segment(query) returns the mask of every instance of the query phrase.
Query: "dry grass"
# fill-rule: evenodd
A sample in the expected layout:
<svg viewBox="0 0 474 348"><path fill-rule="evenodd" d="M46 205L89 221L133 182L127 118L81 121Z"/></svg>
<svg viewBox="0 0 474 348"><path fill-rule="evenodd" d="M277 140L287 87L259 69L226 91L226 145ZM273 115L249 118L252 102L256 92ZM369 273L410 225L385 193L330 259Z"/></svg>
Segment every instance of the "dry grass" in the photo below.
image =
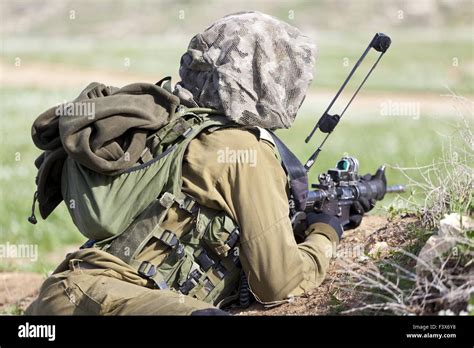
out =
<svg viewBox="0 0 474 348"><path fill-rule="evenodd" d="M353 307L343 312L343 314L359 313L409 315L448 314L466 314L472 310L474 290L474 271L473 267L474 245L473 231L465 230L450 238L449 243L454 246L431 261L417 255L423 245L429 232L439 227L439 222L446 214L457 213L466 216L473 216L473 194L474 180L472 163L474 163L474 139L472 131L472 102L464 98L451 94L459 119L452 136L447 136L442 158L427 166L415 168L399 168L406 177L413 192L420 194L424 197L421 204L414 193L410 198L402 200L404 204L403 213L410 212L418 219L418 227L413 230L398 230L398 246L390 250L389 255L377 260L369 259L362 263L349 260L343 264L340 272L343 276L338 277L338 287L348 293L357 294L352 300L356 302ZM379 242L390 237L382 230L372 238ZM410 174L413 170L421 174L422 180L417 182ZM399 208L396 213L402 213Z"/></svg>
<svg viewBox="0 0 474 348"><path fill-rule="evenodd" d="M472 253L474 246L472 239L466 238L459 241L470 251L460 255L447 254L440 262L434 266L427 263L415 255L402 249L395 250L398 256L403 256L419 265L423 266L423 272L418 272L410 267L399 265L400 260L394 261L389 259L378 262L370 261L365 264L346 262L341 272L346 275L339 282L338 287L352 293L357 293L357 302L353 308L346 310L342 314L358 313L375 314L424 315L444 313L449 311L456 315L468 313L469 300L474 291L474 284L472 270Z"/></svg>

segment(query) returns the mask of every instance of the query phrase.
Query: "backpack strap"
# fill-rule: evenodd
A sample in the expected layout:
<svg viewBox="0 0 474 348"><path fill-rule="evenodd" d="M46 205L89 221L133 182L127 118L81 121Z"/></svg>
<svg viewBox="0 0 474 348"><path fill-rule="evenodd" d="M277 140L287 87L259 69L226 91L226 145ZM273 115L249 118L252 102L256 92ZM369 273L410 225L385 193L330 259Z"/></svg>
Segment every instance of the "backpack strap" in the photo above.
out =
<svg viewBox="0 0 474 348"><path fill-rule="evenodd" d="M155 266L148 262L140 262L135 258L138 254L145 246L151 238L157 234L157 230L166 216L171 204L168 205L164 200L158 199L149 206L136 220L128 229L114 239L111 243L103 248L107 252L117 257L137 270L139 274L154 281L155 284L161 289L167 289L168 287L166 282L157 271ZM159 231L163 234L164 231Z"/></svg>
<svg viewBox="0 0 474 348"><path fill-rule="evenodd" d="M153 236L158 239L165 245L171 248L178 260L184 256L184 249L175 233L160 227L162 223L173 203L177 202L180 208L192 214L197 214L198 208L198 204L191 198L187 196L182 199L176 199L172 193L165 192L162 196L150 205L136 220L129 228L113 240L107 245L101 246L99 242L96 246L119 258L136 269L139 274L153 281L158 288L167 290L168 286L166 280L158 271L156 266L147 261L139 261L136 258ZM90 245L86 245L83 247L90 247Z"/></svg>
<svg viewBox="0 0 474 348"><path fill-rule="evenodd" d="M292 197L295 203L295 207L297 211L303 211L305 208L308 195L308 179L306 170L299 160L273 132L269 131L277 147L282 163L284 169L290 179L290 188Z"/></svg>
<svg viewBox="0 0 474 348"><path fill-rule="evenodd" d="M170 93L172 93L171 78L172 80L171 76L167 76L163 78L156 83L154 84L160 87L165 89L166 90Z"/></svg>

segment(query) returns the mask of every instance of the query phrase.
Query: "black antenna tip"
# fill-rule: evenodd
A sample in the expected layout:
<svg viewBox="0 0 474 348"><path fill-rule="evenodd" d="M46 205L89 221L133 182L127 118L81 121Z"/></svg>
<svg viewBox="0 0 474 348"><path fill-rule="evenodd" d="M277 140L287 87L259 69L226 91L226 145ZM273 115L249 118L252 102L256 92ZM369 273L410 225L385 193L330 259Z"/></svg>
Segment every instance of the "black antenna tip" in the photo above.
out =
<svg viewBox="0 0 474 348"><path fill-rule="evenodd" d="M376 51L384 53L387 51L391 44L391 40L390 37L382 33L377 33L372 41L370 46L376 50Z"/></svg>

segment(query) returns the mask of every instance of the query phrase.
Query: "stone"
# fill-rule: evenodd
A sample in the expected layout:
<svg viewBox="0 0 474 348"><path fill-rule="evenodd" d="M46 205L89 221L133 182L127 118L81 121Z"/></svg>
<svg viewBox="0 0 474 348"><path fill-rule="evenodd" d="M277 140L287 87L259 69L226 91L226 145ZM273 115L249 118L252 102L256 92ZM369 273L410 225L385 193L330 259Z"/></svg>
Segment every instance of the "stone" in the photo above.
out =
<svg viewBox="0 0 474 348"><path fill-rule="evenodd" d="M368 254L371 258L376 259L381 259L386 257L389 256L390 250L390 248L387 242L378 242L374 244L374 246L369 250Z"/></svg>
<svg viewBox="0 0 474 348"><path fill-rule="evenodd" d="M466 216L462 216L462 221L460 214L455 213L444 216L446 217L440 221L440 227L436 235L431 236L423 247L418 255L419 259L416 266L417 274L419 274L428 267L430 268L435 266L436 261L443 257L442 256L451 252L455 255L457 251L456 246L459 238L463 236L466 231L474 229L474 220L471 218Z"/></svg>

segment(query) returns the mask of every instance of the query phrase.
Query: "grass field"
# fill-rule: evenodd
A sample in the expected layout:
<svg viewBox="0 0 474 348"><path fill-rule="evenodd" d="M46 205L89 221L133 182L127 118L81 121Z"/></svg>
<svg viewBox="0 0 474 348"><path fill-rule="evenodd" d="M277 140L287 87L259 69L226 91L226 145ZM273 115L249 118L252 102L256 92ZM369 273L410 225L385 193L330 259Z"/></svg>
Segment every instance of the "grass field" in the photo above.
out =
<svg viewBox="0 0 474 348"><path fill-rule="evenodd" d="M175 35L171 37L155 37L114 39L104 38L91 39L79 37L73 40L66 38L57 38L50 40L45 37L7 37L3 39L2 61L7 64L14 64L19 57L22 64L43 63L65 65L81 69L92 69L153 75L159 80L162 76L173 75L176 81L181 54L185 51L190 37L186 35ZM445 93L447 87L461 94L474 94L474 75L472 43L469 27L446 33L438 33L435 37L433 32L394 29L387 33L392 39L392 46L380 64L379 68L366 86L367 90L378 91L382 90L391 91ZM317 37L318 55L315 71L316 80L312 85L313 91L321 88L334 89L340 85L372 37L375 32L367 30L352 33L350 39L346 39L336 32L319 32ZM360 69L366 71L375 58L375 53L371 53ZM361 73L352 80L354 85L363 78Z"/></svg>
<svg viewBox="0 0 474 348"><path fill-rule="evenodd" d="M474 94L474 63L470 31L462 27L449 32L420 30L410 31L399 28L390 32L393 44L361 94L362 101L356 100L326 145L310 175L311 182L315 182L318 174L333 166L342 155L347 153L358 158L361 165L361 173L374 172L378 166L385 164L411 167L428 164L441 155L444 136L454 133L455 113L449 98L439 97L450 89L457 93L468 96ZM0 182L0 243L39 244L40 261L31 265L0 265L0 270L18 267L41 272L49 271L53 265L40 256L67 245L81 243L84 239L74 227L64 206L59 207L46 221L40 220L35 227L26 221L30 213L36 172L33 162L40 152L33 146L30 134L31 124L37 115L58 102L74 98L80 91L82 86L62 88L53 87L48 84L47 71L42 71L45 78L44 85L37 87L1 84L1 112ZM189 35L162 37L149 35L139 39L134 38L76 37L72 40L67 37L51 38L39 35L7 36L2 39L1 63L9 69L18 69L14 65L20 59L22 67L41 63L45 66L63 66L79 73L90 70L144 76L155 76L156 80L171 73L176 79L179 59L189 40ZM318 32L319 51L314 82L293 128L277 132L302 161L306 160L322 139L320 133L307 145L304 139L373 35L373 30L358 30L349 37L335 32ZM382 115L380 101L371 101L370 96L382 93L386 102L401 95L421 104L420 114L415 117L404 115ZM389 168L387 172L389 184L404 183L405 179L399 171ZM425 97L443 105L443 111L433 113L425 101ZM393 199L388 196L380 206L388 206ZM349 88L354 87L363 75L359 74ZM373 55L360 71L368 68Z"/></svg>
<svg viewBox="0 0 474 348"><path fill-rule="evenodd" d="M2 88L2 113L3 117L1 157L2 161L0 176L2 204L0 214L1 242L39 244L40 255L70 244L79 243L84 239L74 227L64 206L62 206L47 219L33 226L25 220L30 213L33 193L35 189L34 178L36 174L33 161L40 152L33 147L30 137L30 129L32 121L37 114L59 100L72 98L77 91L71 90L62 91L43 89L34 89ZM450 124L455 121L448 117L438 120L423 116L416 120L404 117L384 117L376 114L363 117L357 117L361 110L356 110L353 115L348 115L341 123L328 142L318 161L312 170L310 178L314 183L318 174L333 166L339 157L346 153L357 157L361 165L361 173L372 172L382 163L409 167L429 163L435 158L440 156L442 143L440 134L450 133ZM302 141L314 123L316 114L309 102L308 106L303 109L292 129L278 132L282 138L301 160L307 159L321 139L321 134L317 135L309 145ZM389 168L387 174L390 184L404 183L404 177L397 171ZM34 270L43 271L53 266L41 260L30 266ZM388 196L381 205L390 205L392 198Z"/></svg>

